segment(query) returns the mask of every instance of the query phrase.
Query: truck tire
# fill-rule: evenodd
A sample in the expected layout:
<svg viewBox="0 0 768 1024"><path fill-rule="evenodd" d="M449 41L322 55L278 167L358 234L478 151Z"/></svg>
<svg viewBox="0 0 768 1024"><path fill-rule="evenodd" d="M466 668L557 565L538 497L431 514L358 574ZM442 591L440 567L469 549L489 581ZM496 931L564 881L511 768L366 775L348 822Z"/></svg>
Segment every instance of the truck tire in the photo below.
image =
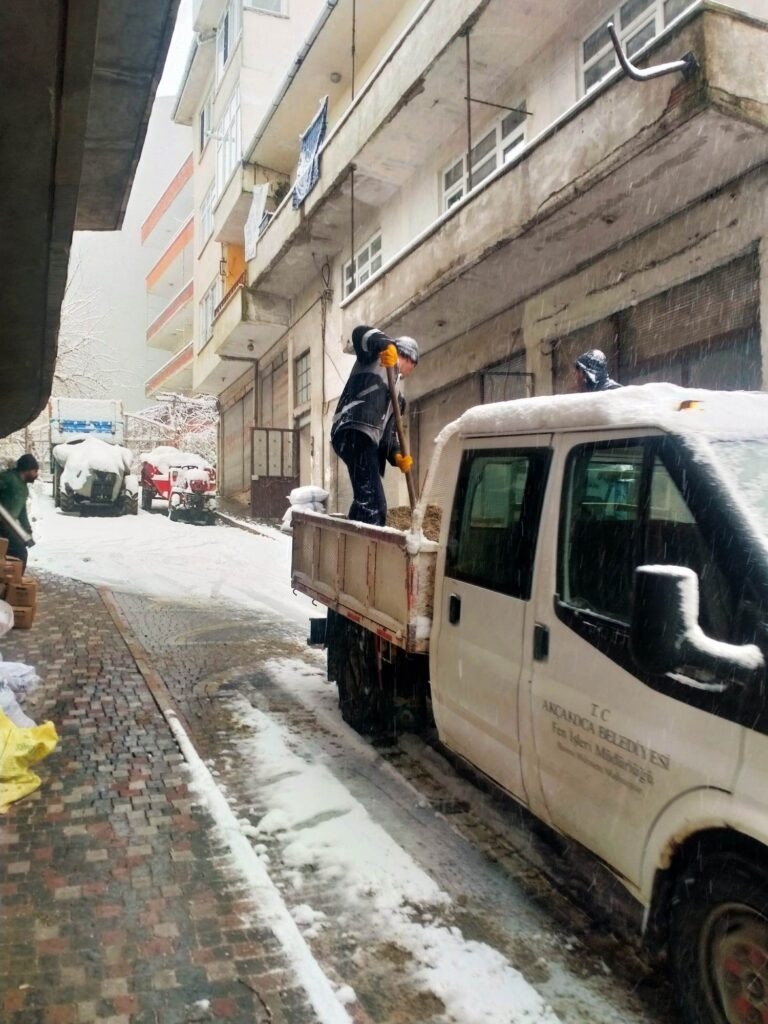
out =
<svg viewBox="0 0 768 1024"><path fill-rule="evenodd" d="M60 475L57 467L55 467L53 475L53 493L54 507L59 508L61 503L60 496Z"/></svg>
<svg viewBox="0 0 768 1024"><path fill-rule="evenodd" d="M374 634L329 609L327 626L326 641L328 652L328 678L336 681L339 695L339 706L344 720L361 734L389 738L393 733L392 700L387 688L382 683Z"/></svg>
<svg viewBox="0 0 768 1024"><path fill-rule="evenodd" d="M174 522L178 521L179 517L177 508L173 506L169 499L168 510L167 514L169 521Z"/></svg>
<svg viewBox="0 0 768 1024"><path fill-rule="evenodd" d="M139 497L137 493L132 495L125 493L122 496L122 514L129 515L137 515L139 508Z"/></svg>
<svg viewBox="0 0 768 1024"><path fill-rule="evenodd" d="M765 997L768 993L768 881L765 871L740 854L717 853L695 862L681 876L674 890L670 923L670 959L684 1024L733 1024L764 1019Z"/></svg>
<svg viewBox="0 0 768 1024"><path fill-rule="evenodd" d="M59 506L62 512L66 514L70 514L76 511L76 503L73 495L68 494L66 490L60 489L59 492Z"/></svg>
<svg viewBox="0 0 768 1024"><path fill-rule="evenodd" d="M153 493L149 488L141 487L141 507L143 511L151 511L152 507Z"/></svg>

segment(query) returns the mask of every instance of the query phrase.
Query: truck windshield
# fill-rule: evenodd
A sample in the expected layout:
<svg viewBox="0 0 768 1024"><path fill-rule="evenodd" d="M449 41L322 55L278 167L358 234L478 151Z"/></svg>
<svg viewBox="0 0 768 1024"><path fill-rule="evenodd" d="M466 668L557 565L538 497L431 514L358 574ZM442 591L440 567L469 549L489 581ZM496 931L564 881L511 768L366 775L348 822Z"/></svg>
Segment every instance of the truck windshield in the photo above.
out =
<svg viewBox="0 0 768 1024"><path fill-rule="evenodd" d="M713 441L713 447L721 462L735 482L738 492L766 535L768 535L768 437L734 441Z"/></svg>

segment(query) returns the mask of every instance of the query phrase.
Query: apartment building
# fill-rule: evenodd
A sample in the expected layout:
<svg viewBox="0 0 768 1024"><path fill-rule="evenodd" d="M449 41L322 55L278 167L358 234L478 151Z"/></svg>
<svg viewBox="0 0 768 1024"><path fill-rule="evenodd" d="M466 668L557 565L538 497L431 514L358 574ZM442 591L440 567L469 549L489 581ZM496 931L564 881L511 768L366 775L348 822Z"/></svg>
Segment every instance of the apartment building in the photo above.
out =
<svg viewBox="0 0 768 1024"><path fill-rule="evenodd" d="M167 352L167 358L145 383L146 398L150 398L162 391L184 393L192 390L193 342L193 288L194 252L193 157L190 152L184 159L145 218L140 231L142 246L150 257L151 265L145 279L147 312L146 342L149 347Z"/></svg>
<svg viewBox="0 0 768 1024"><path fill-rule="evenodd" d="M195 37L173 115L175 122L192 126L194 139L191 180L193 215L189 235L191 275L191 337L190 362L192 390L218 395L221 411L220 484L225 495L249 495L252 475L251 439L255 420L255 368L257 364L247 312L249 296L245 288L244 228L251 208L254 187L270 180L272 192L266 210L276 207L275 195L288 188L288 177L265 172L242 158L316 16L322 0L195 0L193 10ZM270 328L275 339L289 320L279 312Z"/></svg>
<svg viewBox="0 0 768 1024"><path fill-rule="evenodd" d="M763 0L712 3L681 0L541 0L392 0L387 4L327 3L243 152L243 174L278 189L295 180L300 136L328 95L328 128L319 154L319 181L299 205L288 195L264 222L239 290L214 306L212 350L254 359L254 444L243 452L244 477L250 462L255 510L263 512L293 479L324 484L342 510L350 495L328 441L333 411L351 363L346 342L355 323L368 323L419 339L424 358L408 382L410 437L422 481L438 429L473 403L568 390L572 359L581 349L603 347L623 383L665 379L696 386L762 387L766 344L759 326L768 314L767 217L768 159L768 24ZM605 25L613 21L623 49L641 69L687 58L682 70L636 82L621 69ZM401 480L389 473L390 502L404 501Z"/></svg>

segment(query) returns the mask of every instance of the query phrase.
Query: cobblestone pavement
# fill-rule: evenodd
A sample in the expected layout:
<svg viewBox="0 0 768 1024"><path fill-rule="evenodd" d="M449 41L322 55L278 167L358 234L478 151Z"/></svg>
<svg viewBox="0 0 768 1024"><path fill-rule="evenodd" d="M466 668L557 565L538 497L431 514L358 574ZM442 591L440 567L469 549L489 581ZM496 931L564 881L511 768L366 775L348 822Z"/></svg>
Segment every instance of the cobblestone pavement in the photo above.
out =
<svg viewBox="0 0 768 1024"><path fill-rule="evenodd" d="M276 662L291 658L296 673L316 676L323 660L307 650L304 636L272 615L221 608L201 608L114 594L120 610L189 723L195 745L220 780L238 816L255 827L266 810L262 793L266 781L241 761L240 743L248 739L237 719L243 699L284 728L304 760L325 763L391 837L451 895L455 908L445 922L501 951L553 1005L564 1024L670 1024L675 1020L665 979L636 958L635 953L567 901L517 852L531 840L502 838L474 814L475 796L465 791L463 800L424 770L424 763L407 748L375 751L339 722L333 686L323 698L302 702L300 694L287 688ZM375 920L366 919L365 909L345 899L344 878L335 883L313 869L303 872L297 887L295 866L284 859L279 840L261 835L273 876L289 906L303 904L323 913L330 925L311 936L311 949L333 981L351 984L357 996L356 1021L380 1024L423 1024L443 1020L443 1004L423 985L417 984L408 954L382 936Z"/></svg>
<svg viewBox="0 0 768 1024"><path fill-rule="evenodd" d="M42 574L38 619L30 632L15 631L0 644L3 658L35 664L45 683L26 707L35 720L53 719L60 736L59 748L39 766L44 785L0 819L0 1021L5 1024L183 1024L194 1021L302 1023L314 1020L302 993L294 985L271 933L258 925L253 908L224 851L215 842L209 817L190 797L183 760L167 726L97 591L87 585Z"/></svg>

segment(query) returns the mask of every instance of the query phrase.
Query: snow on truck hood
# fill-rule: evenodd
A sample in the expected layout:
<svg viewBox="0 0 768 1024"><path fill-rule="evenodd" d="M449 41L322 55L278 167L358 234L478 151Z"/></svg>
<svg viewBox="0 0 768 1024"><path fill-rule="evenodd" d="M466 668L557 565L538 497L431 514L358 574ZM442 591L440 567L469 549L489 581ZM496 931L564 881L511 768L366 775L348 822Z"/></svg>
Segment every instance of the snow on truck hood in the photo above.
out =
<svg viewBox="0 0 768 1024"><path fill-rule="evenodd" d="M471 408L438 435L437 444L443 443L456 434L467 436L559 431L571 429L655 428L673 433L694 434L723 439L768 436L768 394L760 392L729 392L684 388L671 384L653 383L600 393L547 396L496 403ZM698 403L692 408L680 408L685 401Z"/></svg>
<svg viewBox="0 0 768 1024"><path fill-rule="evenodd" d="M134 455L130 450L120 445L108 443L96 437L89 437L75 444L65 443L55 446L53 450L54 457L59 464L66 467L66 471L71 474L81 471L98 471L123 474L130 470Z"/></svg>

